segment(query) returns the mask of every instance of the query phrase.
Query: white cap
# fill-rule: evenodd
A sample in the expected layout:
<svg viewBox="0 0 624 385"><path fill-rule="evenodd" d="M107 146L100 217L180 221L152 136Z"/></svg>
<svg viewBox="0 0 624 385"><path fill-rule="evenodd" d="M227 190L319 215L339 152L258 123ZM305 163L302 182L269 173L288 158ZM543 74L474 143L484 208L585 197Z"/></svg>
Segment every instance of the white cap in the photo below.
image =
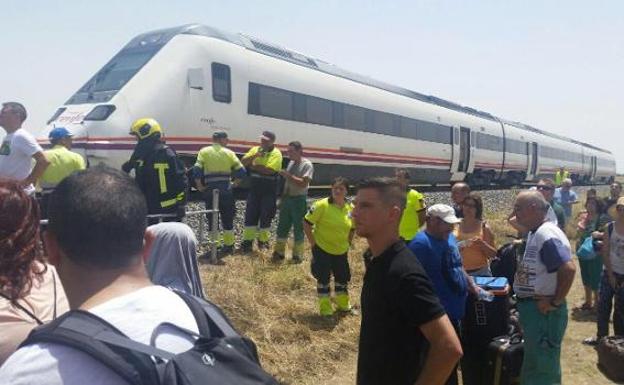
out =
<svg viewBox="0 0 624 385"><path fill-rule="evenodd" d="M462 221L456 217L455 211L451 206L443 204L434 204L427 209L427 216L433 217L437 217L449 224L456 224Z"/></svg>

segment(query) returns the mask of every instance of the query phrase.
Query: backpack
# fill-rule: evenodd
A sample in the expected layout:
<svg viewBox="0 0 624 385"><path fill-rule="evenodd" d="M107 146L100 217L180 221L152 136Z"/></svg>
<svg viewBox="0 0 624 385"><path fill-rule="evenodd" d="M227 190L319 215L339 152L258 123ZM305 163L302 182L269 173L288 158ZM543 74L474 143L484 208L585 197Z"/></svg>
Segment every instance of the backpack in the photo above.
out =
<svg viewBox="0 0 624 385"><path fill-rule="evenodd" d="M199 334L168 323L161 324L174 329L179 333L196 338L194 345L189 351L175 354L130 339L112 325L92 313L80 310L73 310L53 321L34 329L20 347L44 342L65 345L87 354L112 370L131 385L156 385L229 384L246 385L277 384L277 381L261 368L254 343L236 332L227 318L217 306L208 301L181 292L173 291L181 297L190 309L198 324Z"/></svg>
<svg viewBox="0 0 624 385"><path fill-rule="evenodd" d="M498 277L506 277L511 287L513 287L517 266L518 244L511 242L504 245L497 250L497 254L490 264L490 268L493 276Z"/></svg>

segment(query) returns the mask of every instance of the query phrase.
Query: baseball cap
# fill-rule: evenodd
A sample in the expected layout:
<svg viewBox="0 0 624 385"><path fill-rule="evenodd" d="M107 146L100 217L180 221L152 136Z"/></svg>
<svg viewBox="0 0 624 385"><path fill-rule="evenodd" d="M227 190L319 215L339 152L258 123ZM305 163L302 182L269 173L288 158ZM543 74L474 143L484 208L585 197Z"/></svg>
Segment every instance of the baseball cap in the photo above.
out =
<svg viewBox="0 0 624 385"><path fill-rule="evenodd" d="M433 217L437 217L449 224L458 224L461 220L457 218L455 214L455 210L450 206L443 204L434 204L427 209L427 216Z"/></svg>
<svg viewBox="0 0 624 385"><path fill-rule="evenodd" d="M228 134L224 131L217 131L212 134L213 139L226 139L228 138Z"/></svg>
<svg viewBox="0 0 624 385"><path fill-rule="evenodd" d="M65 137L72 137L73 135L69 130L64 127L56 127L50 131L49 135L49 139L52 140L56 140L61 139Z"/></svg>
<svg viewBox="0 0 624 385"><path fill-rule="evenodd" d="M271 141L275 141L276 136L275 135L273 132L269 131L263 131L261 137L261 139L269 140Z"/></svg>

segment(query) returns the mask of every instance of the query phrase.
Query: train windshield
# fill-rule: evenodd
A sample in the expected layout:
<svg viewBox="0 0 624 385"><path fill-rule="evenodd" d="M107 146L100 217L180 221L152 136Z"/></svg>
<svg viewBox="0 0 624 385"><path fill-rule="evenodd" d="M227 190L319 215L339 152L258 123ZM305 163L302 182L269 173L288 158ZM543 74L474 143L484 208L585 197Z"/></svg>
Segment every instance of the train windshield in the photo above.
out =
<svg viewBox="0 0 624 385"><path fill-rule="evenodd" d="M125 49L120 52L101 69L75 94L65 104L100 103L107 102L150 60L160 49L163 45L154 45L147 47Z"/></svg>

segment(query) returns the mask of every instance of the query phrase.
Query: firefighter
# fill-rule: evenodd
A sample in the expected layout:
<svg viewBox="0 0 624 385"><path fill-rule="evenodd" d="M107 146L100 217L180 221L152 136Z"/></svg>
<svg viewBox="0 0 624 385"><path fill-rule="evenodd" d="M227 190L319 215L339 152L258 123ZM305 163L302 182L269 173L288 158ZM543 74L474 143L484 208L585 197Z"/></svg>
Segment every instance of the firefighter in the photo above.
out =
<svg viewBox="0 0 624 385"><path fill-rule="evenodd" d="M199 151L194 168L194 175L196 187L204 194L206 209L212 209L213 190L217 189L219 193L219 210L223 233L223 245L219 250L219 255L223 256L232 253L235 239L233 229L233 221L235 213L235 202L232 187L231 177L242 178L246 176L245 169L235 153L226 147L228 143L228 134L223 131L213 132L213 144L203 148ZM208 221L208 228L212 231L212 214L208 213L206 216Z"/></svg>
<svg viewBox="0 0 624 385"><path fill-rule="evenodd" d="M86 164L84 159L80 154L70 151L72 146L72 134L64 127L56 127L50 131L48 135L52 148L44 151L44 155L50 163L39 180L39 185L41 188L41 208L42 218L47 218L47 204L50 194L61 180L75 172L86 168Z"/></svg>
<svg viewBox="0 0 624 385"><path fill-rule="evenodd" d="M269 249L270 226L276 210L276 205L278 178L282 165L282 155L280 151L275 145L275 134L270 131L263 131L261 137L261 145L251 148L242 159L243 165L250 170L251 183L246 203L245 226L241 248L241 252L250 252L253 247L253 242L257 235L259 249L265 250Z"/></svg>
<svg viewBox="0 0 624 385"><path fill-rule="evenodd" d="M184 165L177 157L175 150L165 144L162 138L162 128L156 120L149 118L141 118L132 124L129 134L136 137L137 143L129 160L123 164L122 169L128 173L134 169L136 181L146 198L149 214L171 214L163 219L165 221L180 220L184 217L186 199L187 183ZM149 218L147 223L152 224L159 222L161 218Z"/></svg>
<svg viewBox="0 0 624 385"><path fill-rule="evenodd" d="M406 191L406 205L403 211L399 227L399 236L407 243L409 243L419 230L425 221L425 210L424 195L414 189L409 189L410 176L409 171L403 167L395 171L395 176L398 182Z"/></svg>

